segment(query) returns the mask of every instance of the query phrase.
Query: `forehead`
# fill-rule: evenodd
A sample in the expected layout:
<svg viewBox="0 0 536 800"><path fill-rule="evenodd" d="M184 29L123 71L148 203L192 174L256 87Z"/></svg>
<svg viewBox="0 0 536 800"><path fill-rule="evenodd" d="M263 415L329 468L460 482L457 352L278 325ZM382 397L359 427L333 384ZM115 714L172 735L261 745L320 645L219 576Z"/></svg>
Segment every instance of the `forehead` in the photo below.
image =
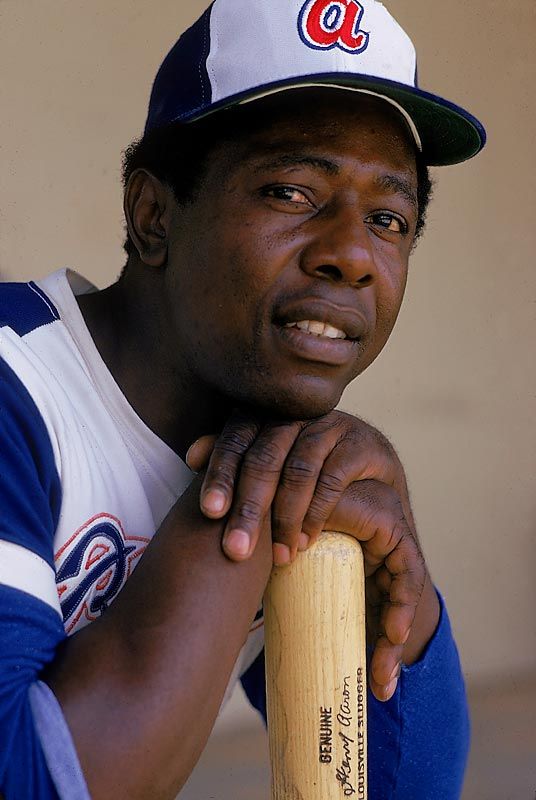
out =
<svg viewBox="0 0 536 800"><path fill-rule="evenodd" d="M284 92L250 104L239 110L236 122L237 135L229 137L230 141L223 143L238 146L241 159L251 160L277 154L328 151L333 155L342 159L349 155L368 162L387 162L390 168L415 174L416 145L405 120L397 110L381 99L342 90L308 88Z"/></svg>

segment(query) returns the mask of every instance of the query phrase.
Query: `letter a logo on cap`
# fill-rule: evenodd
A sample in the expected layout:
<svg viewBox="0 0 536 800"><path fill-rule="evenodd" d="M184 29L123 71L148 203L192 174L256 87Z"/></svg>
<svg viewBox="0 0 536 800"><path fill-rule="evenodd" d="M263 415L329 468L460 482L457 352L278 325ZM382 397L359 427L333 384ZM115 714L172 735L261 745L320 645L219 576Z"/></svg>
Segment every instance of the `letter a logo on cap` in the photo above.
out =
<svg viewBox="0 0 536 800"><path fill-rule="evenodd" d="M356 0L308 0L301 10L298 24L300 35L305 44L314 49L326 50L338 47L348 52L356 54L362 52L367 48L369 41L369 33L359 29L364 11L363 6Z"/></svg>

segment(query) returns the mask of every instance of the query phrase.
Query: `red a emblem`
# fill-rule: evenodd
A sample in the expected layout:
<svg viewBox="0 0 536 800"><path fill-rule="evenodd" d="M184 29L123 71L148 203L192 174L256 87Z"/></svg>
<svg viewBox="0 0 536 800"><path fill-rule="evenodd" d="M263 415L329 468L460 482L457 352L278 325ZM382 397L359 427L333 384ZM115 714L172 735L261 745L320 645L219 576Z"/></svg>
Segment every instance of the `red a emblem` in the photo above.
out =
<svg viewBox="0 0 536 800"><path fill-rule="evenodd" d="M301 10L299 20L299 30L302 40L310 47L323 50L338 47L352 53L358 53L363 51L367 48L369 41L369 33L359 29L364 11L363 6L356 0L308 0Z"/></svg>

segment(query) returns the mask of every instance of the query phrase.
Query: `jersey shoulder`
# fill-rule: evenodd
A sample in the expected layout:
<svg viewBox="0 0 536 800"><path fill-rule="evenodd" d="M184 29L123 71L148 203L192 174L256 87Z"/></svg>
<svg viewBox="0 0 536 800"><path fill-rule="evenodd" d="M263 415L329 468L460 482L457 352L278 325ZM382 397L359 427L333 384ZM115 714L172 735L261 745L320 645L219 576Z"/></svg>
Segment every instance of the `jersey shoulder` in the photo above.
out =
<svg viewBox="0 0 536 800"><path fill-rule="evenodd" d="M33 281L26 283L6 283L0 284L0 328L9 328L21 338L35 330L51 323L59 319L59 314L53 303L41 289Z"/></svg>

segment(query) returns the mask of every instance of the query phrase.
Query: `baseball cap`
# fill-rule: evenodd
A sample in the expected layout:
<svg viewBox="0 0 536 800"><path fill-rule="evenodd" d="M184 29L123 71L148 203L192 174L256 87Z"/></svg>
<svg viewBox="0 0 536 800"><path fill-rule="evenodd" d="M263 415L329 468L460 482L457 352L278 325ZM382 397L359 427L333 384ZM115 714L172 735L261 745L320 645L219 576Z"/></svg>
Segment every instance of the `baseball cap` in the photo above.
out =
<svg viewBox="0 0 536 800"><path fill-rule="evenodd" d="M179 39L163 61L153 84L145 133L175 122L191 122L223 109L258 100L271 94L309 86L331 87L374 95L395 106L405 119L426 162L429 166L455 164L471 158L483 148L487 137L482 124L466 110L445 99L418 88L416 52L413 43L382 3L371 0L215 0L205 12Z"/></svg>

